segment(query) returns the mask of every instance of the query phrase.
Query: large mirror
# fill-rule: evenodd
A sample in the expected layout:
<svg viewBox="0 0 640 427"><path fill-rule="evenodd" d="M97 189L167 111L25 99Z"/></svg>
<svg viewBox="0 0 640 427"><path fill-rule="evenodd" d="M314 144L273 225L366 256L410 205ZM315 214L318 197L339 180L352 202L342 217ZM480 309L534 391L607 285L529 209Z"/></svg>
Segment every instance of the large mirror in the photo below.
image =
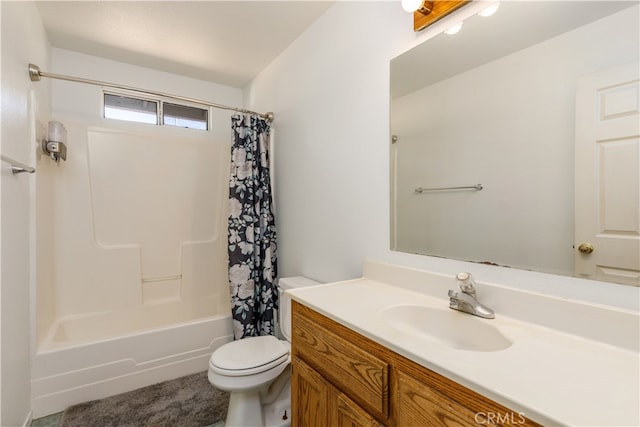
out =
<svg viewBox="0 0 640 427"><path fill-rule="evenodd" d="M391 249L401 251L640 286L640 132L639 97L640 7L637 1L503 1L496 13L490 17L472 16L465 20L461 31L455 35L439 34L391 61Z"/></svg>

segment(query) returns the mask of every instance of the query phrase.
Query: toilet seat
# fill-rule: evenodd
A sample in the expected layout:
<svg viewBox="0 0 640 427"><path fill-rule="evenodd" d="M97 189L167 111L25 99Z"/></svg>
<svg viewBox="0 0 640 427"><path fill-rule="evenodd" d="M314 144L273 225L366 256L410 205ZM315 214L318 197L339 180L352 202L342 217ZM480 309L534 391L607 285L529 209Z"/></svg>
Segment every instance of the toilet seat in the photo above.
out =
<svg viewBox="0 0 640 427"><path fill-rule="evenodd" d="M220 375L229 376L244 376L257 374L266 371L283 363L288 362L290 346L288 342L281 341L273 336L257 336L231 342L222 346L215 351L210 358L209 367L212 371Z"/></svg>

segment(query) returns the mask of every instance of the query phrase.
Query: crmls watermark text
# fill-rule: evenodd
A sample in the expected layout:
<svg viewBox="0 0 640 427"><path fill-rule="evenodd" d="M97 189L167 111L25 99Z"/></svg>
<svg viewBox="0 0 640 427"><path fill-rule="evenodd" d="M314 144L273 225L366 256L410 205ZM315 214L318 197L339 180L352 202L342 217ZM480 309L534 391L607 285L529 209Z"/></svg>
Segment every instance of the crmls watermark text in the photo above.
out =
<svg viewBox="0 0 640 427"><path fill-rule="evenodd" d="M476 423L481 424L524 424L526 420L524 413L520 413L508 412L504 413L488 412L477 412L474 417Z"/></svg>

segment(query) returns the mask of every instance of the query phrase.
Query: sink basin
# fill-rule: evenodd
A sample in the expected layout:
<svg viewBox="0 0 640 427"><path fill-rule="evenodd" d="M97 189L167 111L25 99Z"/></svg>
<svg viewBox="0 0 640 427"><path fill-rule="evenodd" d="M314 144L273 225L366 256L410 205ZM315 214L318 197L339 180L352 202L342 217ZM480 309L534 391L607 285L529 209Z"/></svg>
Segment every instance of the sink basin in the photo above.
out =
<svg viewBox="0 0 640 427"><path fill-rule="evenodd" d="M449 309L441 309L419 305L396 305L381 310L380 315L391 327L401 333L410 335L431 342L441 343L458 350L477 351L496 351L503 350L511 346L513 342L509 339L493 324L493 320L482 319L472 315Z"/></svg>

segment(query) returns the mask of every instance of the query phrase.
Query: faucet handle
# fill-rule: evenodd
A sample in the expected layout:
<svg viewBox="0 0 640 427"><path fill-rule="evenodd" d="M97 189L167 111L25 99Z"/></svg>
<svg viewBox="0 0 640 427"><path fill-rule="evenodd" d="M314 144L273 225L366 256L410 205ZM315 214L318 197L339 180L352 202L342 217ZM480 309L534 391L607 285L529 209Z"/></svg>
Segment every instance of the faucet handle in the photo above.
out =
<svg viewBox="0 0 640 427"><path fill-rule="evenodd" d="M456 275L456 279L462 292L475 296L475 281L471 273L467 272L461 272Z"/></svg>
<svg viewBox="0 0 640 427"><path fill-rule="evenodd" d="M471 273L467 272L461 272L456 275L456 279L460 281L465 281L472 277Z"/></svg>

